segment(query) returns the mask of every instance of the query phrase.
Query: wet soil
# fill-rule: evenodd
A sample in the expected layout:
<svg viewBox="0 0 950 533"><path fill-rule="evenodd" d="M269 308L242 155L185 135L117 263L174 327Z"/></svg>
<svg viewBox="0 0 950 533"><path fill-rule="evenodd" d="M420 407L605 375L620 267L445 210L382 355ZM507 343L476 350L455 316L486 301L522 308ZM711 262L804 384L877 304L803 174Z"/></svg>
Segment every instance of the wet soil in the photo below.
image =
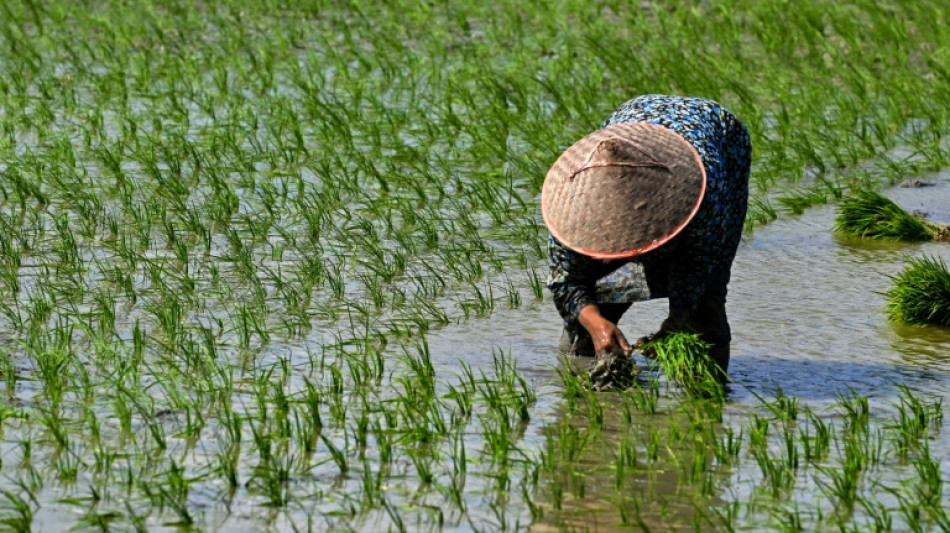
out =
<svg viewBox="0 0 950 533"><path fill-rule="evenodd" d="M632 358L632 353L621 353L600 354L590 365L587 371L591 389L595 391L607 392L611 391L624 390L633 385L639 372L639 368Z"/></svg>

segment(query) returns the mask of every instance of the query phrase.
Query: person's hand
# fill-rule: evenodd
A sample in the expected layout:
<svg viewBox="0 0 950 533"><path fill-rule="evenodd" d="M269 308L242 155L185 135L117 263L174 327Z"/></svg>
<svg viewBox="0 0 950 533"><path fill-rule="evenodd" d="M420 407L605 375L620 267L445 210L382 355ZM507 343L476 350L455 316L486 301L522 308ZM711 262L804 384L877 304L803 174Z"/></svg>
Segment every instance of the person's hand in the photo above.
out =
<svg viewBox="0 0 950 533"><path fill-rule="evenodd" d="M629 354L632 349L620 329L612 322L603 317L595 305L588 305L582 309L578 317L579 321L590 334L595 352L600 356L604 354L613 354L618 353Z"/></svg>

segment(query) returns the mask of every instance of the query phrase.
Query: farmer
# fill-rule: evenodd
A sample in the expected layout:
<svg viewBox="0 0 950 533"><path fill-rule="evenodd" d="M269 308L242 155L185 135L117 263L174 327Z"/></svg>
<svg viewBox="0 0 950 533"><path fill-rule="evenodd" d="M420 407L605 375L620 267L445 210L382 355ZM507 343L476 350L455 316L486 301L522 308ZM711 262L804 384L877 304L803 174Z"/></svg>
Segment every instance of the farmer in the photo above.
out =
<svg viewBox="0 0 950 533"><path fill-rule="evenodd" d="M669 298L669 314L655 334L638 340L637 345L671 332L685 329L697 332L712 346L710 354L724 375L729 365L731 334L725 311L727 288L746 213L751 150L749 136L743 124L725 108L710 100L647 94L624 103L605 122L602 128L578 141L560 156L546 176L542 193L542 214L551 235L549 242L550 270L548 285L565 326L561 341L561 351L574 357L590 357L630 352L631 346L616 324L633 302L656 298Z"/></svg>

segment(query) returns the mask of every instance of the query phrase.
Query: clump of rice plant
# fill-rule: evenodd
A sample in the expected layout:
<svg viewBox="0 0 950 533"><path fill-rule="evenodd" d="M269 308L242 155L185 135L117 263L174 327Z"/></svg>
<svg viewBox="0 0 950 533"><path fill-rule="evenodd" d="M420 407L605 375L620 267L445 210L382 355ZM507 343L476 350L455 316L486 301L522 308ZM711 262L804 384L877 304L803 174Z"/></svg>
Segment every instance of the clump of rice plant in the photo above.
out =
<svg viewBox="0 0 950 533"><path fill-rule="evenodd" d="M889 240L921 241L939 239L943 240L950 239L950 228L923 219L908 212L889 199L879 193L866 189L862 189L841 201L835 223L835 231L843 235Z"/></svg>
<svg viewBox="0 0 950 533"><path fill-rule="evenodd" d="M926 257L909 258L909 265L899 274L893 277L894 286L884 294L888 298L886 306L888 318L893 321L907 324L924 325L930 324L935 325L950 326L950 272L942 258Z"/></svg>
<svg viewBox="0 0 950 533"><path fill-rule="evenodd" d="M723 393L722 381L725 375L709 355L711 345L703 340L697 332L678 331L647 341L642 347L643 352L652 354L669 380L682 386L689 395L704 397L721 397Z"/></svg>
<svg viewBox="0 0 950 533"><path fill-rule="evenodd" d="M591 389L595 391L607 391L624 390L628 388L634 383L639 370L631 357L631 353L621 351L617 353L606 353L598 356L597 361L589 368L588 375Z"/></svg>

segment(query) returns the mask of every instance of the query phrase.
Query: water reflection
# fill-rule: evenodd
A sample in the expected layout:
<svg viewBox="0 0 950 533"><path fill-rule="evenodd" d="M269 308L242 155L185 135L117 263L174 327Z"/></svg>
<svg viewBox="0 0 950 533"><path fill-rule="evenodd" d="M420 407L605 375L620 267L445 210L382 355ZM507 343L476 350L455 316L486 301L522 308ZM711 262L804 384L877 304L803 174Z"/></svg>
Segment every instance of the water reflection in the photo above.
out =
<svg viewBox="0 0 950 533"><path fill-rule="evenodd" d="M902 271L905 255L930 254L950 260L950 247L945 243L897 243L838 238L831 233L835 213L834 206L823 206L796 217L786 217L758 230L741 245L734 267L728 305L734 338L730 371L734 380L723 415L736 426L748 421L760 403L759 397L774 397L777 390L799 398L803 406L823 413L843 396L855 393L870 398L872 416L892 415L900 384L950 405L950 329L896 326L885 321L883 292L891 285L890 277ZM700 521L702 530L715 530L715 512L729 512L723 501L736 501L736 492L753 495L758 488L755 463L707 469L716 488L705 495L683 479L697 456L687 452L664 456L624 473L624 497L617 497L614 463L624 438L635 438L614 422L624 409L612 398L605 409L605 428L574 463L583 473L574 481L561 472L542 475L542 499L551 510L558 496L551 491L561 481L560 510L535 521L534 530L583 530L642 529L641 524L653 530L691 529ZM499 309L488 319L464 323L430 335L430 343L444 370L450 372L458 356L475 367L491 365L491 346L516 356L520 371L533 380L540 392L534 418L521 440L524 447L544 450L550 433L563 425L567 417L554 365L561 320L550 302L536 302L527 297L519 309ZM950 184L942 183L932 188L891 190L902 204L950 219ZM629 338L653 332L665 316L666 301L653 301L636 304L619 324ZM666 413L641 423L638 445L642 450L653 432L666 436L679 424ZM950 436L936 435L930 445L935 457L950 454ZM805 487L805 494L820 497L817 487ZM882 482L898 474L882 472ZM722 437L721 429L710 429L715 437ZM583 497L577 495L578 483L583 483Z"/></svg>
<svg viewBox="0 0 950 533"><path fill-rule="evenodd" d="M728 506L718 495L725 492L732 473L728 465L716 462L713 450L705 444L720 437L719 407L704 402L694 403L683 400L682 405L662 405L655 416L631 409L631 394L603 394L603 426L578 412L569 413L563 408L558 411L559 420L544 429L553 439L546 452L562 458L556 469L544 470L539 502L546 511L542 519L533 525L532 531L615 531L632 529L645 531L716 530L722 525L721 508ZM576 456L564 461L565 448L572 447L576 438L585 439L584 449Z"/></svg>

